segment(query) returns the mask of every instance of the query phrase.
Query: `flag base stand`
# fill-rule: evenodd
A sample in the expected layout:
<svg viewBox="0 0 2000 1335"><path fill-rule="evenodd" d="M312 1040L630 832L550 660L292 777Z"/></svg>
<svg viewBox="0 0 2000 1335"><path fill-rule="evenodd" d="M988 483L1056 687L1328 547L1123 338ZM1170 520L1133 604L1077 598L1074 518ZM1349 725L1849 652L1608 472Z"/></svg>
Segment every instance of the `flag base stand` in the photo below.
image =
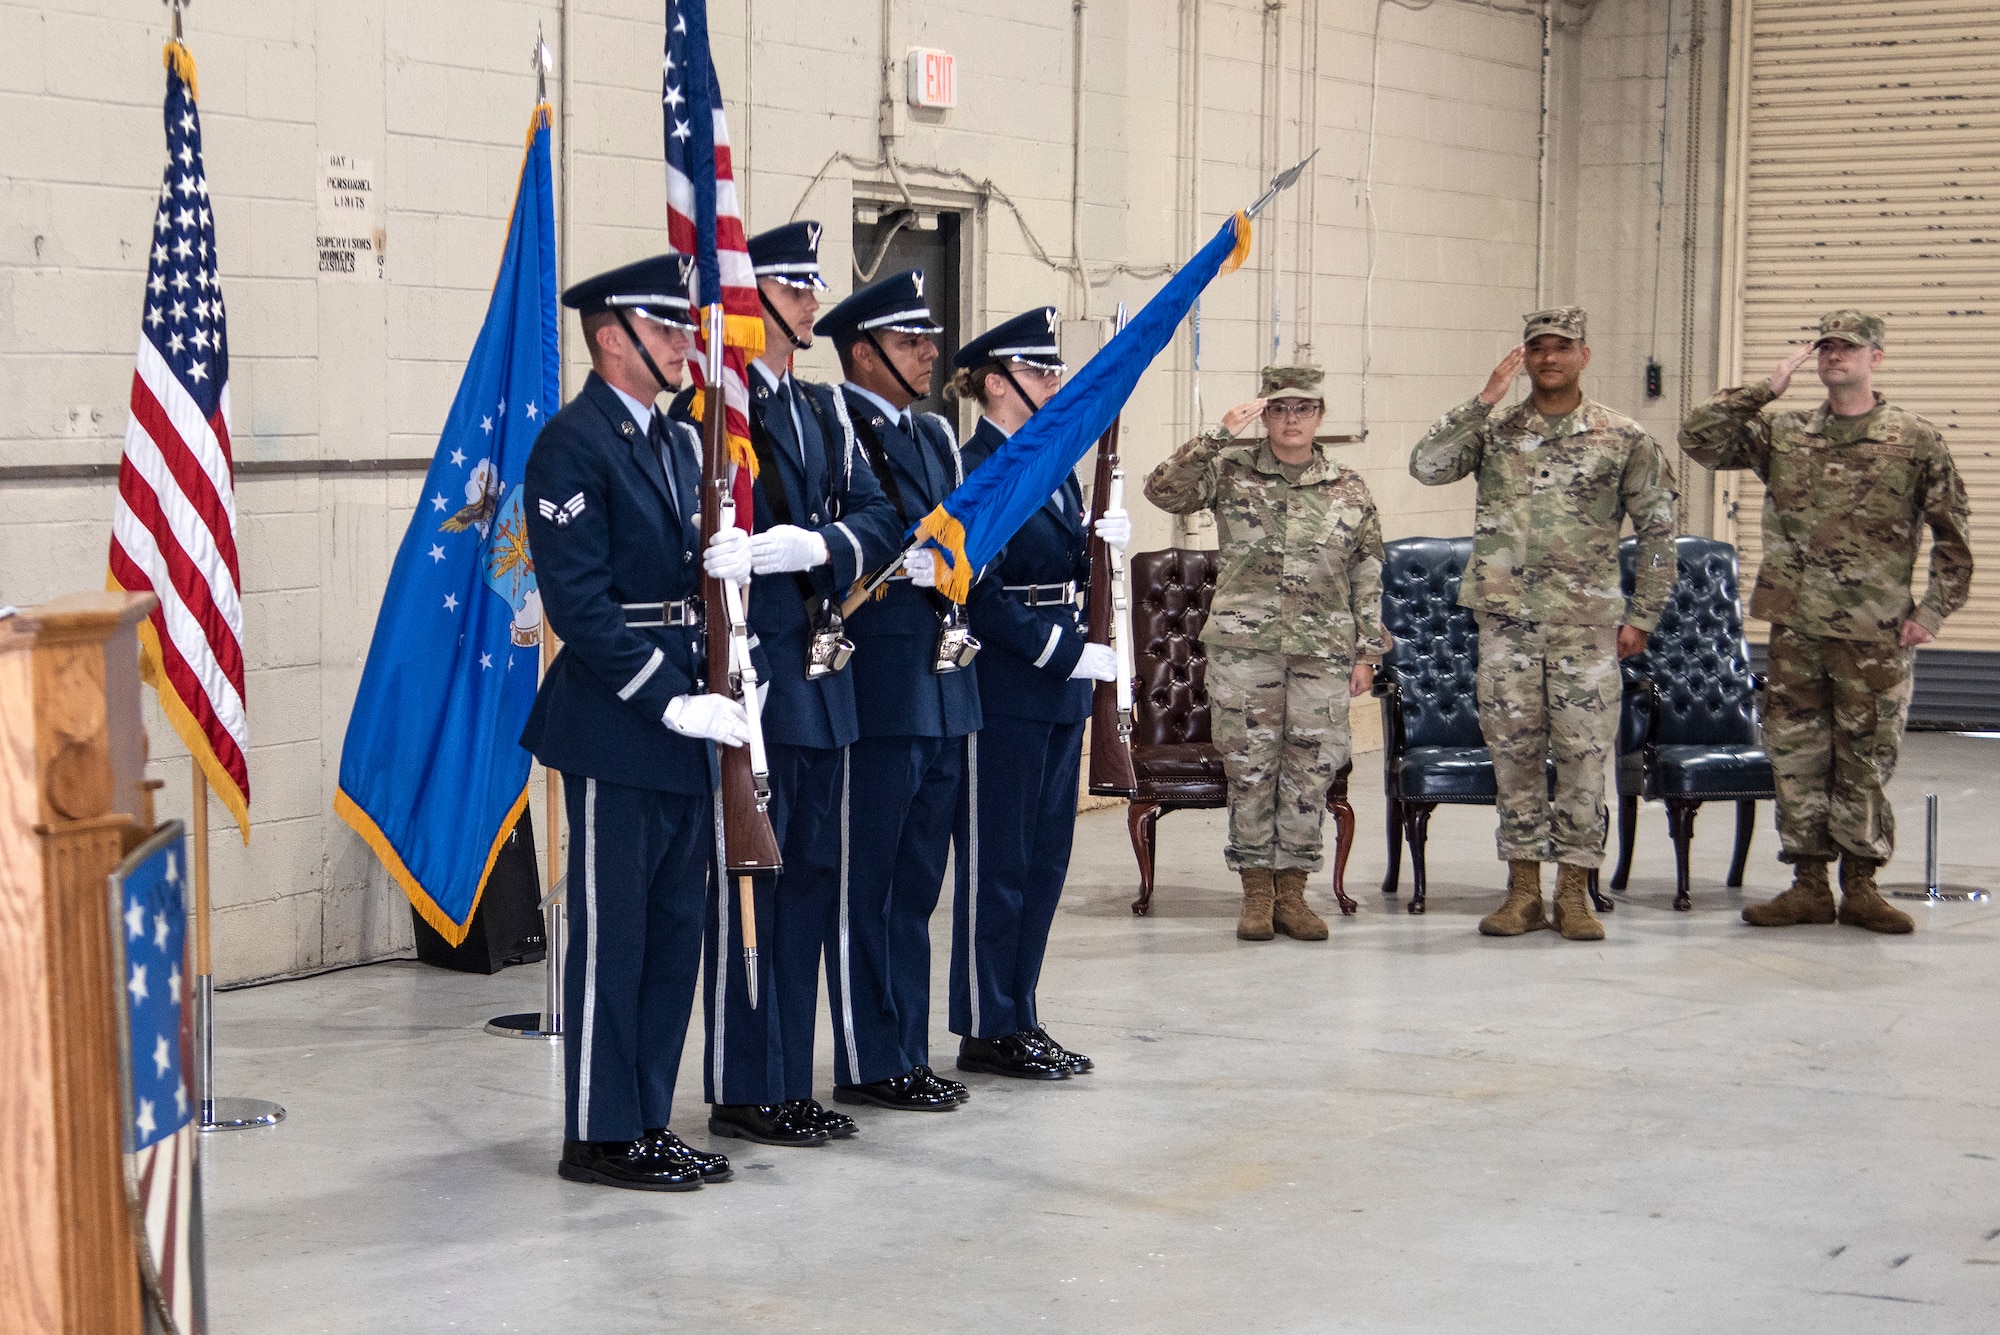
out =
<svg viewBox="0 0 2000 1335"><path fill-rule="evenodd" d="M1898 886L1884 889L1884 893L1893 898L1922 901L1931 903L1958 902L1984 903L1991 898L1986 890L1972 886L1939 884L1939 800L1937 794L1926 794L1926 835L1925 884L1918 886Z"/></svg>
<svg viewBox="0 0 2000 1335"><path fill-rule="evenodd" d="M563 898L567 883L565 877L558 880L539 906L544 918L546 939L545 960L546 993L544 1010L503 1015L486 1022L484 1032L496 1036L518 1039L560 1040L563 1035L563 968L566 928L566 915Z"/></svg>
<svg viewBox="0 0 2000 1335"><path fill-rule="evenodd" d="M275 1125L286 1117L286 1109L277 1103L257 1098L219 1098L204 1104L199 1129L204 1132L242 1129Z"/></svg>
<svg viewBox="0 0 2000 1335"><path fill-rule="evenodd" d="M196 1017L200 1086L198 1129L204 1132L234 1130L275 1125L286 1117L286 1110L275 1102L253 1098L214 1098L210 1092L214 1084L213 1015L213 978L204 972L197 978Z"/></svg>

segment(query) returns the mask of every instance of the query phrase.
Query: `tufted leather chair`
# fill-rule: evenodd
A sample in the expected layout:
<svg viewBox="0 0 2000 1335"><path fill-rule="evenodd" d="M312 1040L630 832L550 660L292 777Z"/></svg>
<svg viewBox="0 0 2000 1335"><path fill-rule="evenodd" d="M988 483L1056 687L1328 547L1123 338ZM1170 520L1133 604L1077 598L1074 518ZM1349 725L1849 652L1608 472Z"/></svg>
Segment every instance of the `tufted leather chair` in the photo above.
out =
<svg viewBox="0 0 2000 1335"><path fill-rule="evenodd" d="M1385 745L1384 779L1387 808L1388 866L1382 893L1394 894L1398 887L1403 843L1409 844L1414 886L1409 913L1426 912L1428 819L1439 804L1494 805L1498 796L1494 772L1479 723L1477 695L1478 633L1473 613L1455 603L1462 574L1471 554L1471 538L1416 538L1386 543L1383 577L1383 621L1393 643L1377 679L1375 692L1382 704ZM1600 911L1610 911L1613 903L1599 893L1596 872L1591 873L1590 892Z"/></svg>
<svg viewBox="0 0 2000 1335"><path fill-rule="evenodd" d="M1644 652L1622 662L1623 692L1618 744L1619 856L1611 886L1622 891L1628 883L1640 798L1664 802L1676 856L1676 910L1691 909L1689 855L1696 813L1704 801L1735 801L1737 809L1736 842L1726 884L1740 888L1754 829L1757 800L1775 798L1773 769L1761 745L1757 702L1764 680L1750 671L1739 598L1737 553L1731 545L1707 538L1684 536L1677 539L1677 583ZM1633 588L1636 541L1628 536L1620 547L1621 584L1628 596Z"/></svg>
<svg viewBox="0 0 2000 1335"><path fill-rule="evenodd" d="M1218 809L1227 805L1227 782L1221 754L1212 743L1209 701L1205 681L1206 653L1198 637L1207 617L1219 568L1216 553L1192 548L1136 553L1130 559L1133 646L1136 674L1131 752L1138 791L1128 809L1128 825L1142 884L1131 911L1143 917L1149 910L1154 881L1156 825L1162 814L1179 809ZM1336 774L1327 802L1336 819L1337 842L1334 864L1334 891L1343 914L1353 914L1356 906L1344 891L1344 870L1354 840L1355 817L1347 799L1351 762Z"/></svg>

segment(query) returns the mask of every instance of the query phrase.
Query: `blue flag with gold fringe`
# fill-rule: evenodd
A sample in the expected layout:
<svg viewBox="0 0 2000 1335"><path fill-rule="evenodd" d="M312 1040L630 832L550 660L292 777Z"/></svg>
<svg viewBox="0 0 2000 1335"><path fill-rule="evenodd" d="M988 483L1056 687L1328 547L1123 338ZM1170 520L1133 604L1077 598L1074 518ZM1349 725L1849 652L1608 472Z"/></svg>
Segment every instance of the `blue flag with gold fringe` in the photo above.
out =
<svg viewBox="0 0 2000 1335"><path fill-rule="evenodd" d="M517 742L536 692L543 622L525 522L522 474L541 425L561 407L549 105L540 104L532 119L508 235L491 299L408 529L393 563L341 755L335 810L369 844L427 922L455 946L463 941L497 853L525 809L531 756Z"/></svg>
<svg viewBox="0 0 2000 1335"><path fill-rule="evenodd" d="M957 602L966 601L975 572L985 567L1056 489L1118 416L1142 374L1168 342L1209 281L1239 266L1249 247L1252 228L1248 216L1238 212L1077 375L915 527L914 536L928 539L942 552L937 588Z"/></svg>

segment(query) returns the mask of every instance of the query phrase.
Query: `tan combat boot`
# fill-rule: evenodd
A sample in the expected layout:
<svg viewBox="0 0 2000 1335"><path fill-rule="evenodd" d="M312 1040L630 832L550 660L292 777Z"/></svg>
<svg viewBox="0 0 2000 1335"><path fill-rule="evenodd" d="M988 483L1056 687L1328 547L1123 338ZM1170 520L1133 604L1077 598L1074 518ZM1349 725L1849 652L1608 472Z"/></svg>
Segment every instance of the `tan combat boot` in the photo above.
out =
<svg viewBox="0 0 2000 1335"><path fill-rule="evenodd" d="M1510 876L1507 897L1502 906L1479 922L1480 933L1491 936L1516 936L1550 926L1545 914L1540 885L1541 875L1539 861L1514 860L1509 862Z"/></svg>
<svg viewBox="0 0 2000 1335"><path fill-rule="evenodd" d="M1554 898L1553 926L1566 940L1601 941L1605 935L1603 926L1593 914L1587 891L1589 873L1587 869L1567 864L1559 864L1557 886Z"/></svg>
<svg viewBox="0 0 2000 1335"><path fill-rule="evenodd" d="M1236 934L1239 939L1265 941L1273 939L1273 903L1274 895L1273 872L1271 868L1245 867L1240 869L1244 898Z"/></svg>
<svg viewBox="0 0 2000 1335"><path fill-rule="evenodd" d="M1746 906L1742 911L1743 921L1753 925L1776 927L1804 924L1832 924L1835 920L1835 903L1829 882L1827 861L1819 859L1800 859L1795 864L1794 882L1789 889L1767 902Z"/></svg>
<svg viewBox="0 0 2000 1335"><path fill-rule="evenodd" d="M1310 909L1304 897L1307 872L1299 868L1285 868L1274 872L1275 904L1273 914L1275 928L1291 938L1304 941L1322 941L1328 938L1328 924Z"/></svg>
<svg viewBox="0 0 2000 1335"><path fill-rule="evenodd" d="M1905 934L1914 931L1913 918L1885 902L1875 882L1876 861L1844 853L1839 870L1842 894L1837 917L1839 922L1886 934Z"/></svg>

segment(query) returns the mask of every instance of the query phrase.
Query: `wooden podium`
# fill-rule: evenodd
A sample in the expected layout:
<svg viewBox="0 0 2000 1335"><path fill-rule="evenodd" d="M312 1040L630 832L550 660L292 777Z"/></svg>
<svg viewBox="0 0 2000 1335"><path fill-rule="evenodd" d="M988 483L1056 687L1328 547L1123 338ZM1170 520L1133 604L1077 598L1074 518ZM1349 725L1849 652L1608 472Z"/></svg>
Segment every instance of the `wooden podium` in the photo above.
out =
<svg viewBox="0 0 2000 1335"><path fill-rule="evenodd" d="M135 628L156 604L152 595L93 593L67 596L0 622L0 1183L0 1331L25 1335L139 1335L142 1325L139 1266L124 1178L120 1057L107 876L152 827Z"/></svg>

